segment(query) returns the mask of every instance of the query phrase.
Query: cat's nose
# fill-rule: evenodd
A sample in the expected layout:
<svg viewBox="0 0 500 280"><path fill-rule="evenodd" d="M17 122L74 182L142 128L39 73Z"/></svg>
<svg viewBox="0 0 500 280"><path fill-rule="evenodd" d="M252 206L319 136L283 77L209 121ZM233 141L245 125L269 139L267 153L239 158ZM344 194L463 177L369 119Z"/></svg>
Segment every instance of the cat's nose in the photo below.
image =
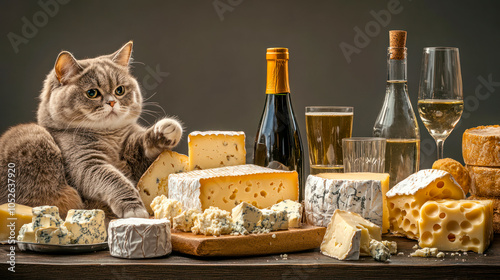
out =
<svg viewBox="0 0 500 280"><path fill-rule="evenodd" d="M109 101L106 103L112 107L114 107L114 106L116 102L117 101Z"/></svg>

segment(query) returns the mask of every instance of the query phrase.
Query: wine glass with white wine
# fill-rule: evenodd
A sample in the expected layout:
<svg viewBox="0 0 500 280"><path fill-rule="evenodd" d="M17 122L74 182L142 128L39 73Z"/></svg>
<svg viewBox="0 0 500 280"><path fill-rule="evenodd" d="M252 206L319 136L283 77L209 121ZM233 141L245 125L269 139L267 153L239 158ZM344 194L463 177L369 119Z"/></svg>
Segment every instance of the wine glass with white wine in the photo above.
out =
<svg viewBox="0 0 500 280"><path fill-rule="evenodd" d="M423 55L419 91L418 110L422 121L432 137L436 140L438 159L443 159L444 142L455 127L461 117L463 110L463 105L462 80L458 48L450 47L428 47L423 49Z"/></svg>

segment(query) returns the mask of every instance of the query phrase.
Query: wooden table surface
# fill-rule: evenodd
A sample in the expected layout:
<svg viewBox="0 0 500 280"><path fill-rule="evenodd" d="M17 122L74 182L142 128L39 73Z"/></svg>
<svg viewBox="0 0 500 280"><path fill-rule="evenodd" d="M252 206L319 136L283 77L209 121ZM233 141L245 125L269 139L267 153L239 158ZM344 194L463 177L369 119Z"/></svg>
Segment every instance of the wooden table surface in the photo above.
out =
<svg viewBox="0 0 500 280"><path fill-rule="evenodd" d="M157 279L211 279L215 278L226 279L265 279L269 278L302 279L332 278L339 279L380 278L393 279L448 279L453 278L500 279L500 235L496 235L492 245L484 254L468 253L458 253L454 256L447 252L445 259L408 257L417 241L394 237L383 238L398 242L398 251L405 255L393 255L389 263L376 262L370 257L363 257L358 261L340 261L324 256L317 249L309 251L288 254L286 258L279 255L233 258L196 258L175 253L164 258L131 260L115 258L105 251L75 255L56 255L16 251L15 273L9 273L7 261L8 245L0 245L1 262L0 269L0 279Z"/></svg>

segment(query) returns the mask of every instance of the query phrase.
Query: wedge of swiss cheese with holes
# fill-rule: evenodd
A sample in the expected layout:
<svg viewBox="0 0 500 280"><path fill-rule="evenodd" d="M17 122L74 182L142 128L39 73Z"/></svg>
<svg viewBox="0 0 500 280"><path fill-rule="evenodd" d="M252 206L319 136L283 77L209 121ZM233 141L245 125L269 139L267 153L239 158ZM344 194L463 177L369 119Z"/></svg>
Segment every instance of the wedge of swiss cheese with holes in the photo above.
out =
<svg viewBox="0 0 500 280"><path fill-rule="evenodd" d="M468 165L500 167L500 125L493 125L491 126L481 126L469 129L466 130L463 135L462 150L464 162Z"/></svg>
<svg viewBox="0 0 500 280"><path fill-rule="evenodd" d="M168 195L168 175L175 173L184 172L188 170L188 156L168 150L164 150L156 159L142 176L137 185L142 200L146 208L150 215L153 215L153 210L150 205L155 197L162 195Z"/></svg>
<svg viewBox="0 0 500 280"><path fill-rule="evenodd" d="M428 201L422 206L420 213L419 228L420 235L419 242L420 247L428 247L435 248L446 251L473 251L480 254L484 252L488 247L493 237L493 227L492 223L493 209L491 200L446 200Z"/></svg>
<svg viewBox="0 0 500 280"><path fill-rule="evenodd" d="M203 131L205 132L195 131L190 133L188 137L189 155L189 170L196 170L238 165L244 165L246 162L245 133L241 131Z"/></svg>
<svg viewBox="0 0 500 280"><path fill-rule="evenodd" d="M387 194L387 198L389 213L390 231L399 234L403 235L411 239L418 239L419 235L418 221L420 217L420 209L424 203L430 200L447 199L445 198L456 199L464 199L465 195L461 187L448 172L435 169L425 169L413 174L393 187Z"/></svg>
<svg viewBox="0 0 500 280"><path fill-rule="evenodd" d="M500 234L500 199L496 197L482 197L474 195L472 195L467 199L472 200L491 200L493 204L493 231L498 234Z"/></svg>
<svg viewBox="0 0 500 280"><path fill-rule="evenodd" d="M212 206L231 212L234 207L242 202L246 202L253 205L258 208L265 208L270 207L279 202L288 199L297 201L299 193L298 175L296 171L281 171L249 164L247 165L242 165L192 171L170 175L168 183L169 187L169 198L174 199L182 203L183 209L197 209L202 211Z"/></svg>

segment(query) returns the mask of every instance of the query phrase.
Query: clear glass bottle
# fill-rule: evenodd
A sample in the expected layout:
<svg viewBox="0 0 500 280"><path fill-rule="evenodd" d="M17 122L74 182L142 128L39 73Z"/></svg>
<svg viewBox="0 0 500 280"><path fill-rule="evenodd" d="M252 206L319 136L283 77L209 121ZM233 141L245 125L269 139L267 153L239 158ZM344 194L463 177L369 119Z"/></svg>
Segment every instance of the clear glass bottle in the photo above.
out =
<svg viewBox="0 0 500 280"><path fill-rule="evenodd" d="M264 110L260 122L254 145L254 164L261 166L285 170L294 170L298 172L299 182L299 201L303 200L303 152L300 133L291 103L288 75L288 65L289 53L287 48L268 48L266 53L267 65L267 75L266 98Z"/></svg>
<svg viewBox="0 0 500 280"><path fill-rule="evenodd" d="M375 123L372 134L376 137L382 137L387 139L386 148L385 171L390 174L390 188L410 175L418 171L420 162L420 135L417 120L408 95L407 78L407 50L401 42L393 42L394 31L391 31L391 47L388 48L387 65L387 72L388 76L384 103ZM404 32L404 42L406 41L406 32L402 31L397 32Z"/></svg>

